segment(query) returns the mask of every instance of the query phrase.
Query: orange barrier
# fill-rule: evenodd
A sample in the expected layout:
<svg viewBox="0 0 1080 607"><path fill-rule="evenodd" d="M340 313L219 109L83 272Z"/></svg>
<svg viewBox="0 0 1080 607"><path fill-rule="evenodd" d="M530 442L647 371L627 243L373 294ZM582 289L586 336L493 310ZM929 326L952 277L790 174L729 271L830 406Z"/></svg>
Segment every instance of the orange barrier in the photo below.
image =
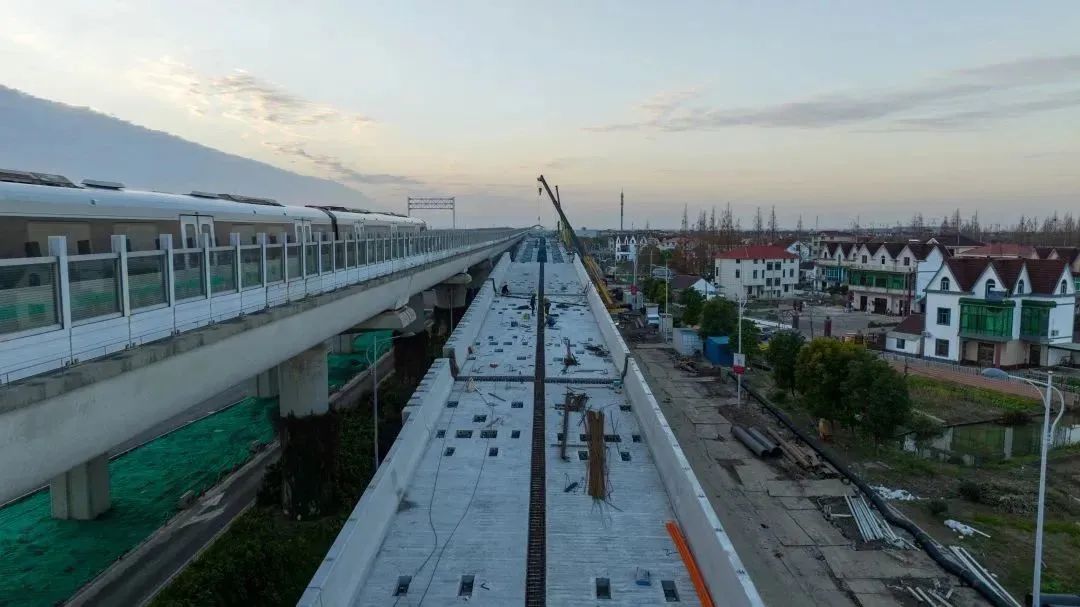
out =
<svg viewBox="0 0 1080 607"><path fill-rule="evenodd" d="M695 560L680 529L675 521L667 521L666 527L687 569L700 601L702 607L716 607L708 591L707 587Z"/></svg>

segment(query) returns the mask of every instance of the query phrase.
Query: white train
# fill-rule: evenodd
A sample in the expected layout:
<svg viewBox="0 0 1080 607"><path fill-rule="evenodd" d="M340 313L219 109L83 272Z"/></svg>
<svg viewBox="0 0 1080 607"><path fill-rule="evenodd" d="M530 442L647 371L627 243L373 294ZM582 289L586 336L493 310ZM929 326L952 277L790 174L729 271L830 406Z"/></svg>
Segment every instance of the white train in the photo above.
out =
<svg viewBox="0 0 1080 607"><path fill-rule="evenodd" d="M66 236L70 255L110 252L112 235L126 235L132 251L157 249L159 234L172 234L176 248L193 248L199 246L202 233L208 235L212 246L227 245L230 233L239 233L242 244L255 244L257 233L267 233L271 244L279 243L281 233L291 242L385 237L391 234L416 233L427 229L424 221L414 217L334 206L288 206L271 199L193 191L187 195L127 190L121 183L85 180L80 187L63 176L0 169L0 258L33 257L48 255L48 236Z"/></svg>

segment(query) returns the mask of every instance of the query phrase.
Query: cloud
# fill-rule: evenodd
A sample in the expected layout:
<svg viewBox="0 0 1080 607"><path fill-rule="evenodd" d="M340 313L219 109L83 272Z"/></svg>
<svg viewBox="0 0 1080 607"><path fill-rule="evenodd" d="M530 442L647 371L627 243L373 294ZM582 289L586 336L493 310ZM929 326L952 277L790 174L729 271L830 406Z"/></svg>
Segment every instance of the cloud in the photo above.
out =
<svg viewBox="0 0 1080 607"><path fill-rule="evenodd" d="M165 57L154 61L144 61L130 74L137 83L182 106L194 115L203 116L215 115L245 123L260 130L294 130L324 125L338 127L343 126L357 128L374 123L369 117L303 98L259 77L242 70L236 70L224 75L210 75L202 73L179 61Z"/></svg>
<svg viewBox="0 0 1080 607"><path fill-rule="evenodd" d="M305 160L323 170L335 180L373 185L417 185L421 183L417 180L406 176L389 174L369 173L360 172L350 167L344 161L334 156L309 152L301 143L275 143L267 142L266 145L279 154Z"/></svg>
<svg viewBox="0 0 1080 607"><path fill-rule="evenodd" d="M679 132L715 130L738 126L773 128L826 128L885 121L894 125L897 129L952 130L987 122L1080 105L1075 93L1046 92L1042 87L1080 83L1080 54L1050 57L1036 57L951 71L918 85L906 88L858 94L836 94L766 106L740 108L696 107L689 104L700 96L696 89L661 94L639 105L640 119L587 127L592 132L637 131ZM1029 99L1019 102L999 101L1000 97L1009 94L1022 94ZM972 109L954 109L956 104L968 104Z"/></svg>

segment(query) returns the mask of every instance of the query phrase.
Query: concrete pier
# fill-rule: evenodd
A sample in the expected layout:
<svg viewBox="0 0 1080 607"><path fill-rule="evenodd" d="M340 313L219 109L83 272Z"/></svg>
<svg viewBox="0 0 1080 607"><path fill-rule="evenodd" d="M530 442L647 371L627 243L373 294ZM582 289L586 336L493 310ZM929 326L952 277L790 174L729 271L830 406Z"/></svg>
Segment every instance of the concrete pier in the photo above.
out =
<svg viewBox="0 0 1080 607"><path fill-rule="evenodd" d="M54 477L50 484L50 490L52 517L60 519L91 520L109 509L111 505L107 454L101 454Z"/></svg>

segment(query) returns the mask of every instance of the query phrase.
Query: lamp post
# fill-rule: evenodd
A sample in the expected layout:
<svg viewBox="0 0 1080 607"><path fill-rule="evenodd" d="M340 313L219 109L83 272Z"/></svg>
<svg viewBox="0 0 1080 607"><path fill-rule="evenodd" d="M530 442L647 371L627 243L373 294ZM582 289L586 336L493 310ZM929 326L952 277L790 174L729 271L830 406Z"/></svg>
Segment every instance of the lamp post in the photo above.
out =
<svg viewBox="0 0 1080 607"><path fill-rule="evenodd" d="M378 379L378 371L377 356L380 340L376 338L366 352L370 369L372 374L373 414L373 440L374 462L374 470L377 471L380 465L378 431L379 424ZM396 339L415 336L415 332L409 332L399 335L390 337L380 341L387 342L392 342Z"/></svg>
<svg viewBox="0 0 1080 607"><path fill-rule="evenodd" d="M1032 386L1043 398L1044 414L1041 447L1040 470L1033 572L1032 606L1040 606L1043 531L1044 525L1046 476L1048 452L1053 433L1065 410L1065 400L1062 392L1052 385L1053 372L1048 370L1046 382L1036 381L1029 378L1010 374L996 368L989 368L982 371L983 376L1001 380L1009 378L1021 380ZM1052 391L1057 393L1061 407L1059 412L1052 424L1050 422Z"/></svg>

